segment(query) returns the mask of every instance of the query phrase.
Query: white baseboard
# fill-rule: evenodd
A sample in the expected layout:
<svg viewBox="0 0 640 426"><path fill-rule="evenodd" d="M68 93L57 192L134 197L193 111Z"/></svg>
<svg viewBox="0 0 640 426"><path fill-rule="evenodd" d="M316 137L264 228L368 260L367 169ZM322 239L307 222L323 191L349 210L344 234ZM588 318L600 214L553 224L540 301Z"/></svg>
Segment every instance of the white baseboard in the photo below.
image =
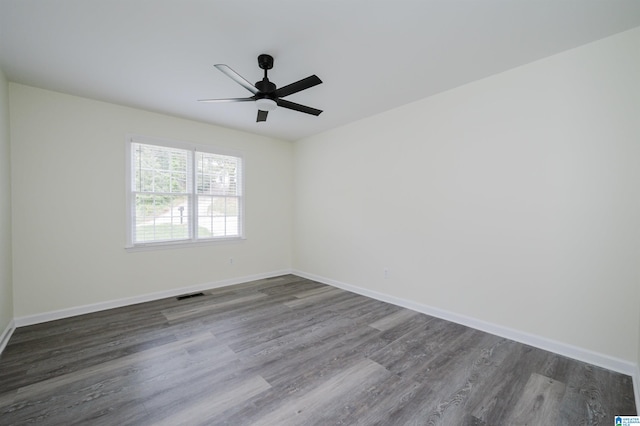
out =
<svg viewBox="0 0 640 426"><path fill-rule="evenodd" d="M5 329L0 335L0 353L1 355L8 343L8 342L16 328L15 321L12 319L9 323Z"/></svg>
<svg viewBox="0 0 640 426"><path fill-rule="evenodd" d="M313 274L293 269L293 274L362 295L456 323L545 350L617 372L634 377L636 402L639 396L638 387L638 365L631 362L568 344L488 322L401 298L356 286ZM637 409L640 410L640 404L636 403Z"/></svg>
<svg viewBox="0 0 640 426"><path fill-rule="evenodd" d="M636 415L640 415L640 366L636 365L635 371L633 375L633 380L634 390L636 409Z"/></svg>
<svg viewBox="0 0 640 426"><path fill-rule="evenodd" d="M38 314L19 317L15 318L15 327L20 327L71 317L134 304L147 302L169 297L173 297L185 294L193 293L242 283L289 274L292 272L288 269L252 275L239 277L204 283L136 296L92 304L75 307Z"/></svg>

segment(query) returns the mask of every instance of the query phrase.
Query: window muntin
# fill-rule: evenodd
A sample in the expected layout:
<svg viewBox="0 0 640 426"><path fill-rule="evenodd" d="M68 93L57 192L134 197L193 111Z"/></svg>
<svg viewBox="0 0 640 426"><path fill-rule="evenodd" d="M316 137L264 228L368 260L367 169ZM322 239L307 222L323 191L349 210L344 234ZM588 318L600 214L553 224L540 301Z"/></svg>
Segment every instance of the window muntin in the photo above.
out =
<svg viewBox="0 0 640 426"><path fill-rule="evenodd" d="M243 207L242 186L242 157L217 153L208 148L176 142L159 141L133 137L129 139L128 161L131 180L128 185L129 199L129 247L159 244L207 241L242 238Z"/></svg>

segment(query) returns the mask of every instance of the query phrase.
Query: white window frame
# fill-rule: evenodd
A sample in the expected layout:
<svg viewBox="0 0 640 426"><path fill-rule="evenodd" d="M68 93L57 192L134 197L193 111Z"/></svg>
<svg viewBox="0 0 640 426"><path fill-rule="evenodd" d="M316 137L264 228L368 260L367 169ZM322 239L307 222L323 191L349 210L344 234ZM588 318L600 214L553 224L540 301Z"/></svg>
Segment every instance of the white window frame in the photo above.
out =
<svg viewBox="0 0 640 426"><path fill-rule="evenodd" d="M245 174L245 159L241 152L211 146L133 134L128 134L126 138L126 168L125 172L126 182L126 239L125 250L130 251L164 249L234 242L245 240L245 192L244 188ZM191 163L188 169L190 174L187 178L191 180L190 205L190 237L184 239L153 242L134 243L133 227L135 226L135 204L133 200L132 176L133 168L132 143L146 144L191 151ZM200 152L235 157L240 159L240 171L237 184L240 192L238 209L239 217L239 235L201 238L197 238L198 216L198 200L196 186L196 152Z"/></svg>

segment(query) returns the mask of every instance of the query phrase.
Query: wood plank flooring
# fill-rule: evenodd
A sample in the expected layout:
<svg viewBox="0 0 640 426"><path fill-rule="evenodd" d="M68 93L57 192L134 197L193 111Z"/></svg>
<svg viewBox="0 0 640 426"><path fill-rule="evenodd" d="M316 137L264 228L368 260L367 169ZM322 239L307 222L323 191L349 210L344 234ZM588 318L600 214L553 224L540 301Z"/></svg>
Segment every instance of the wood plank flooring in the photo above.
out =
<svg viewBox="0 0 640 426"><path fill-rule="evenodd" d="M16 329L0 359L0 425L42 424L49 425L496 425L611 425L614 415L636 415L631 377L626 376L459 325L297 277L289 275L204 292L204 296L179 300L171 298Z"/></svg>

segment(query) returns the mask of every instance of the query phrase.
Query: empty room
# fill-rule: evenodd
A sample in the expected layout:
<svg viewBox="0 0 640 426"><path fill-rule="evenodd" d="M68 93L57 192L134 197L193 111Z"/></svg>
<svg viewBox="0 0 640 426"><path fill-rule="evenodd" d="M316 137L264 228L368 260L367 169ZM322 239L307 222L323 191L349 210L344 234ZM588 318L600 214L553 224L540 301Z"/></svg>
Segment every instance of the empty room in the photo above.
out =
<svg viewBox="0 0 640 426"><path fill-rule="evenodd" d="M633 0L275 0L271 1L183 0L0 0L0 425L622 425L640 421L640 1Z"/></svg>

